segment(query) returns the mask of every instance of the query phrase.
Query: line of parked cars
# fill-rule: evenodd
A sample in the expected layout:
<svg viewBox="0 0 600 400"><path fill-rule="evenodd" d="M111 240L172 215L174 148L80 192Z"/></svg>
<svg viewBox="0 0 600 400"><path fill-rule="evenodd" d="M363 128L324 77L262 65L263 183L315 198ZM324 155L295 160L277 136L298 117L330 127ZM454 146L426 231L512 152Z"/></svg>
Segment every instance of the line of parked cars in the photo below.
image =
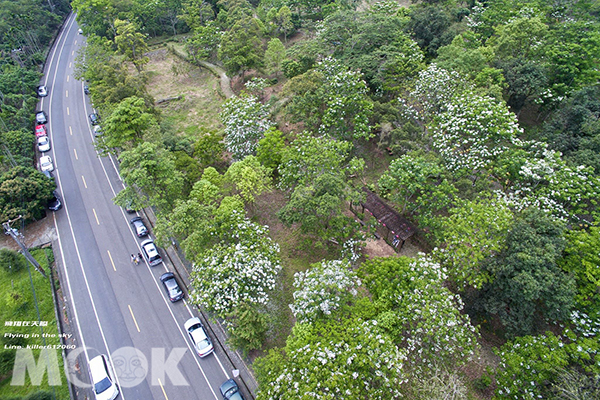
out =
<svg viewBox="0 0 600 400"><path fill-rule="evenodd" d="M107 356L103 354L92 358L89 362L89 369L90 379L96 399L113 400L120 394L117 386L113 368ZM49 119L45 111L37 111L35 131L38 150L42 155L39 162L41 171L51 178L54 167L51 157L45 154L51 147L47 129L45 125ZM185 329L196 353L201 357L205 357L214 351L214 346L201 321L197 316L187 320L184 324ZM184 298L184 293L174 273L167 272L161 275L159 279L163 285L168 297L171 302L176 302ZM143 256L151 267L161 264L163 260L153 240L149 238L140 243ZM229 379L220 386L220 392L224 400L244 400L234 379ZM136 234L139 238L147 237L149 232L141 217L137 216L130 219L130 223L133 227ZM63 206L57 191L53 191L53 197L48 203L48 209L56 211ZM99 115L93 112L89 117L90 122L94 127L94 135L103 133L99 127ZM48 90L46 86L38 86L38 97L44 97L48 95ZM85 94L89 94L89 87L85 84L84 89ZM128 213L136 211L127 209Z"/></svg>

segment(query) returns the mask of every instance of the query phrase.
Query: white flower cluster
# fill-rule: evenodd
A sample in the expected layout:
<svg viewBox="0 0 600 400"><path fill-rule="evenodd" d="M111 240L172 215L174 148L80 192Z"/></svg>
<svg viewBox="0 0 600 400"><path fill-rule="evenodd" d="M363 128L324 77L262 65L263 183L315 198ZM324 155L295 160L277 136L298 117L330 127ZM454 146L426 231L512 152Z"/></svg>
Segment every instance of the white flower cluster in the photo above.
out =
<svg viewBox="0 0 600 400"><path fill-rule="evenodd" d="M266 387L262 398L276 400L285 398L294 399L334 399L359 399L388 400L401 398L400 385L407 381L403 370L405 354L393 344L389 337L380 333L374 321L367 321L347 329L341 340L327 340L307 344L290 352L287 363L281 374Z"/></svg>
<svg viewBox="0 0 600 400"><path fill-rule="evenodd" d="M597 312L595 316L588 316L586 313L576 310L571 313L570 319L574 327L574 331L578 333L587 338L592 337L600 336L600 312Z"/></svg>
<svg viewBox="0 0 600 400"><path fill-rule="evenodd" d="M273 126L273 122L269 120L269 111L268 106L261 104L255 96L251 95L243 95L239 97L235 96L229 99L224 103L220 118L224 126L225 138L227 150L232 153L234 160L241 160L246 156L254 154L259 140L263 137L263 133Z"/></svg>
<svg viewBox="0 0 600 400"><path fill-rule="evenodd" d="M421 123L426 123L440 113L445 111L446 107L454 96L468 85L457 72L441 69L433 62L427 69L420 71L413 90L404 98L399 98L400 108L400 112L405 118L414 119Z"/></svg>
<svg viewBox="0 0 600 400"><path fill-rule="evenodd" d="M433 130L433 146L441 155L450 171L475 171L484 169L501 154L505 152L515 139L522 131L514 114L510 112L506 105L489 96L482 96L467 91L458 96L453 98L446 111L439 116L436 125Z"/></svg>
<svg viewBox="0 0 600 400"><path fill-rule="evenodd" d="M254 224L245 217L238 226L239 230L233 233L240 242L230 245L219 244L208 250L203 260L194 266L192 275L193 279L192 285L194 289L192 296L195 302L202 305L219 317L224 317L242 302L260 305L266 304L269 299L269 292L274 289L277 275L281 269L279 258L279 247L267 236L268 228Z"/></svg>
<svg viewBox="0 0 600 400"><path fill-rule="evenodd" d="M464 306L460 296L452 294L448 289L442 286L447 277L446 270L437 263L421 254L420 258L411 263L407 276L403 279L411 281L411 285L414 289L396 295L395 300L399 325L402 329L402 336L405 347L408 351L408 360L412 368L421 368L430 369L435 364L440 362L452 365L461 365L469 361L478 352L477 330L470 322L469 317L460 313Z"/></svg>
<svg viewBox="0 0 600 400"><path fill-rule="evenodd" d="M546 144L542 143L515 141L516 146L527 148L531 155L520 168L519 173L522 179L515 183L513 190L508 193L498 192L498 196L510 206L518 210L533 206L545 211L558 220L578 219L580 214L585 214L587 202L592 203L600 196L600 181L590 168L582 166L572 168L562 159L560 153L548 149Z"/></svg>
<svg viewBox="0 0 600 400"><path fill-rule="evenodd" d="M342 254L342 258L348 260L352 266L355 266L357 261L358 261L362 254L361 251L365 244L365 237L361 232L361 238L351 238L347 240L347 241L343 243Z"/></svg>
<svg viewBox="0 0 600 400"><path fill-rule="evenodd" d="M350 303L357 294L357 288L361 285L361 281L351 269L350 264L346 261L335 260L331 261L323 261L305 272L297 272L294 276L294 286L297 290L293 293L294 304L289 305L298 323L309 323L320 317L327 316L337 309L344 303Z"/></svg>
<svg viewBox="0 0 600 400"><path fill-rule="evenodd" d="M361 72L350 70L338 61L332 58L327 58L318 64L317 70L322 72L329 97L326 104L326 109L322 119L322 124L319 128L319 134L332 136L340 139L369 138L370 134L369 119L372 112L373 105L368 99L368 88Z"/></svg>

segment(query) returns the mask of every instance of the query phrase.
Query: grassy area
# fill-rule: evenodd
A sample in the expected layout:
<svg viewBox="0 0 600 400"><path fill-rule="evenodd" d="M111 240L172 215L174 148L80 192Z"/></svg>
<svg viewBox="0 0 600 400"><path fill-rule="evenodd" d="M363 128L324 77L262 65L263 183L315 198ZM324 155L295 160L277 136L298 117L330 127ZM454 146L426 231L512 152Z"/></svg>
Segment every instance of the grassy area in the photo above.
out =
<svg viewBox="0 0 600 400"><path fill-rule="evenodd" d="M59 346L60 342L55 313L50 281L30 266L31 274L31 280L26 267L18 271L6 272L5 266L1 265L0 285L3 289L0 298L0 315L2 323L0 327L3 347L0 351L2 366L0 373L0 399L8 398L16 399L41 390L54 392L57 399L69 399L69 392L62 362L62 353L60 349L55 350L59 365L61 385L50 387L48 381L47 373L39 386L33 386L27 373L24 386L11 386L13 361L17 350L5 348L9 346ZM48 265L53 259L52 249L33 249L32 254L48 273ZM42 327L32 325L37 323L36 298L38 308ZM33 348L34 359L38 361L41 350ZM35 300L31 284L32 279L35 292Z"/></svg>

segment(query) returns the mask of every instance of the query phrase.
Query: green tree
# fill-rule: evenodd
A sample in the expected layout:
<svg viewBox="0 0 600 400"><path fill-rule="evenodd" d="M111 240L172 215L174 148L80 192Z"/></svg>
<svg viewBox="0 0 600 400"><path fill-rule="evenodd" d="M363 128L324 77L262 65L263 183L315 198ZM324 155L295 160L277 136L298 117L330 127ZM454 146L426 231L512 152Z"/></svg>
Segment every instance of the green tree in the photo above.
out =
<svg viewBox="0 0 600 400"><path fill-rule="evenodd" d="M453 38L453 33L450 29L451 21L450 17L445 10L437 6L427 6L425 7L415 7L410 14L410 20L408 28L419 45L419 46L430 58L436 58L438 48L451 42Z"/></svg>
<svg viewBox="0 0 600 400"><path fill-rule="evenodd" d="M271 128L264 133L264 137L259 140L256 152L258 161L266 167L271 169L271 171L276 171L281 163L282 157L285 147L285 143L282 132L274 128Z"/></svg>
<svg viewBox="0 0 600 400"><path fill-rule="evenodd" d="M161 212L171 212L176 199L180 198L183 188L183 178L181 174L176 168L173 154L169 152L158 144L150 142L143 142L129 150L123 151L119 156L121 177L126 185L136 192L139 203L157 206ZM115 199L116 204L123 206L121 191Z"/></svg>
<svg viewBox="0 0 600 400"><path fill-rule="evenodd" d="M289 33L293 31L294 25L292 19L292 15L291 11L287 5L283 5L277 13L276 19L278 28L279 31L283 33L284 37L284 40L287 44L287 38Z"/></svg>
<svg viewBox="0 0 600 400"><path fill-rule="evenodd" d="M210 21L214 20L215 16L215 13L210 3L204 0L184 0L182 6L182 10L179 16L188 26L191 30L195 30L206 25Z"/></svg>
<svg viewBox="0 0 600 400"><path fill-rule="evenodd" d="M528 209L514 222L507 235L505 247L496 258L485 265L487 272L493 278L482 288L481 303L485 311L498 317L505 327L508 335L512 337L536 332L541 321L563 321L567 319L573 306L575 293L575 281L556 264L565 248L564 225L538 209Z"/></svg>
<svg viewBox="0 0 600 400"><path fill-rule="evenodd" d="M124 149L130 149L141 143L147 135L147 132L151 132L158 129L158 124L156 118L146 106L145 101L141 98L133 96L125 99L115 105L112 111L102 123L103 133L98 140L98 146L101 150L113 153L117 153Z"/></svg>
<svg viewBox="0 0 600 400"><path fill-rule="evenodd" d="M223 154L225 151L225 146L223 142L224 137L223 132L215 130L210 130L199 126L199 132L200 134L193 148L193 155L198 161L203 168L207 167L211 165L216 165L223 161Z"/></svg>
<svg viewBox="0 0 600 400"><path fill-rule="evenodd" d="M44 217L47 201L51 199L56 186L53 180L48 178L40 172L35 169L30 167L17 166L0 175L0 220L2 222L22 216L26 222L38 220Z"/></svg>
<svg viewBox="0 0 600 400"><path fill-rule="evenodd" d="M240 196L246 204L250 204L254 202L256 197L271 188L271 172L269 168L262 165L255 156L246 156L243 160L232 163L228 169L224 176L224 181L228 184L232 185L232 194Z"/></svg>
<svg viewBox="0 0 600 400"><path fill-rule="evenodd" d="M460 291L470 286L477 288L490 281L489 271L482 265L488 262L502 250L505 243L506 236L513 222L513 213L504 202L484 197L473 201L462 201L454 207L449 209L447 217L442 217L438 234L442 248L434 249L434 256L449 272L450 278L457 286Z"/></svg>
<svg viewBox="0 0 600 400"><path fill-rule="evenodd" d="M201 60L216 60L222 34L217 24L213 22L210 22L193 30L193 34L186 40L186 48L193 60L197 62Z"/></svg>
<svg viewBox="0 0 600 400"><path fill-rule="evenodd" d="M414 215L425 214L432 215L437 211L449 205L452 201L452 197L456 194L456 190L448 180L445 169L435 157L427 157L414 154L407 154L391 161L389 168L379 179L378 184L385 195L399 205L402 213L409 213Z"/></svg>
<svg viewBox="0 0 600 400"><path fill-rule="evenodd" d="M460 296L452 294L443 284L447 277L445 270L437 263L426 257L415 259L404 257L371 258L360 266L358 274L371 297L377 314L375 318L383 332L387 333L399 347L407 350L407 363L415 380L421 380L433 372L429 367L435 365L439 367L454 367L465 364L477 354L479 347L477 343L477 331L470 322L468 317L462 313L463 303Z"/></svg>
<svg viewBox="0 0 600 400"><path fill-rule="evenodd" d="M138 31L136 26L133 23L117 19L115 22L116 35L114 39L116 45L119 51L127 57L134 65L137 69L138 73L142 71L144 65L148 63L149 59L144 55L148 50L144 35Z"/></svg>
<svg viewBox="0 0 600 400"><path fill-rule="evenodd" d="M13 131L9 131L0 133L0 143L3 147L4 158L2 156L2 164L9 165L14 161L17 165L26 167L31 165L31 160L34 159L35 155L34 149L36 140L34 135L24 129Z"/></svg>
<svg viewBox="0 0 600 400"><path fill-rule="evenodd" d="M239 20L223 35L218 52L219 59L222 61L229 74L244 74L247 70L261 67L264 55L261 39L262 37L262 28L260 20L252 17L246 17Z"/></svg>
<svg viewBox="0 0 600 400"><path fill-rule="evenodd" d="M281 69L281 65L285 57L285 48L281 42L278 38L274 38L269 41L267 48L265 52L265 58L264 63L268 72L272 74L278 75Z"/></svg>
<svg viewBox="0 0 600 400"><path fill-rule="evenodd" d="M567 245L565 251L565 257L560 262L563 269L575 277L577 292L575 299L580 310L585 310L588 314L593 315L600 312L600 299L598 295L600 288L600 256L597 251L600 245L600 227L593 226L584 230L575 230L567 232Z"/></svg>

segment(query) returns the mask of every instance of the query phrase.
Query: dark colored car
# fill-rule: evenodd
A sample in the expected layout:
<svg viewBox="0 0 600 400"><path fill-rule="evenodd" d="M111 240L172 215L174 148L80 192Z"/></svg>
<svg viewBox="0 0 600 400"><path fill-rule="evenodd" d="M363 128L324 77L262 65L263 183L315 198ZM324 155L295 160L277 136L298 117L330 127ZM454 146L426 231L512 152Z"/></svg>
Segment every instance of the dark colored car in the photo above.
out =
<svg viewBox="0 0 600 400"><path fill-rule="evenodd" d="M62 203L58 194L55 190L53 193L53 198L48 201L47 205L49 210L55 211L59 210L62 206Z"/></svg>
<svg viewBox="0 0 600 400"><path fill-rule="evenodd" d="M37 111L36 114L36 121L38 125L46 124L47 122L47 114L43 111Z"/></svg>
<svg viewBox="0 0 600 400"><path fill-rule="evenodd" d="M138 237L143 237L148 235L148 230L144 223L143 222L141 217L138 216L131 219L130 222L133 226Z"/></svg>
<svg viewBox="0 0 600 400"><path fill-rule="evenodd" d="M93 113L89 115L89 118L92 125L97 125L99 122L99 118L98 114L94 113Z"/></svg>
<svg viewBox="0 0 600 400"><path fill-rule="evenodd" d="M171 302L175 302L182 299L185 296L179 285L176 279L174 274L171 272L167 272L160 276L160 279L164 286Z"/></svg>
<svg viewBox="0 0 600 400"><path fill-rule="evenodd" d="M220 391L222 396L224 400L244 400L244 399L240 392L237 383L233 379L229 379L220 386Z"/></svg>
<svg viewBox="0 0 600 400"><path fill-rule="evenodd" d="M89 87L86 83L83 88L85 94L88 95L90 94Z"/></svg>

